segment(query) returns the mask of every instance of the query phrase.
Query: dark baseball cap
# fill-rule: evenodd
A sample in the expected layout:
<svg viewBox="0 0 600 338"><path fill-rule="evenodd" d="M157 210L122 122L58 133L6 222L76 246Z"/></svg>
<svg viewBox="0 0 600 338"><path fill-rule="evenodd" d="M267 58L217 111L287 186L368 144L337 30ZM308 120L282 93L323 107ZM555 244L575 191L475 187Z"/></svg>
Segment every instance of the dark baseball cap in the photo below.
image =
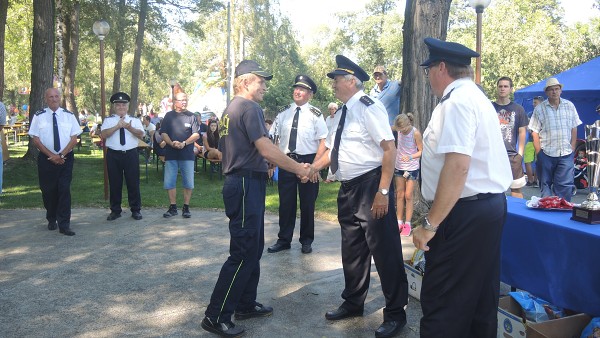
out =
<svg viewBox="0 0 600 338"><path fill-rule="evenodd" d="M273 77L273 75L263 70L257 62L252 60L242 60L235 69L234 77L238 77L242 75L250 73L264 78L267 80L271 80Z"/></svg>

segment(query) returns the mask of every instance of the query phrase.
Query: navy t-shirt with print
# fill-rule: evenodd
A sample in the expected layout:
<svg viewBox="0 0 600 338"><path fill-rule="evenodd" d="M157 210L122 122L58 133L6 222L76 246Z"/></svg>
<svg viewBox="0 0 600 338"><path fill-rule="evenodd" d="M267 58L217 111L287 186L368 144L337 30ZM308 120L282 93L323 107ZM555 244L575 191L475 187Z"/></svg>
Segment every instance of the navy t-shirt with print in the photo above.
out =
<svg viewBox="0 0 600 338"><path fill-rule="evenodd" d="M239 169L266 172L268 168L266 160L260 154L257 148L255 147L254 142L262 137L268 137L262 108L255 102L236 95L227 107L221 119L219 149L222 153L222 165L223 173L227 174Z"/></svg>
<svg viewBox="0 0 600 338"><path fill-rule="evenodd" d="M178 113L174 111L170 111L165 116L162 122L160 130L161 134L167 134L172 141L178 141L182 142L186 140L194 133L199 133L199 127L196 116L192 113L188 111L185 111ZM193 143L187 145L182 149L176 149L167 145L165 148L165 160L194 160L195 156L193 151L194 147Z"/></svg>

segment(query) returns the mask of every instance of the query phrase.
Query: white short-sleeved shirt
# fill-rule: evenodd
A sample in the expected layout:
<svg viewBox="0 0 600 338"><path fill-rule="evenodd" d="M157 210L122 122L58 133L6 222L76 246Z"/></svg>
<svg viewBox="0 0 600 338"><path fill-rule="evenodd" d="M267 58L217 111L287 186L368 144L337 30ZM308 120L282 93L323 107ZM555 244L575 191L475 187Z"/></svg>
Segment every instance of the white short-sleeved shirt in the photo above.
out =
<svg viewBox="0 0 600 338"><path fill-rule="evenodd" d="M56 154L62 151L70 141L72 136L80 135L82 131L78 122L74 114L59 107L56 112L58 128L59 132L60 148L58 152L54 150L54 139L53 116L53 111L49 108L36 112L33 118L28 135L38 137L43 145L50 151Z"/></svg>
<svg viewBox="0 0 600 338"><path fill-rule="evenodd" d="M316 154L321 139L325 139L328 134L328 130L321 112L315 107L307 103L299 107L301 108L299 115L295 153L301 155ZM271 137L279 136L279 147L282 152L286 153L290 153L288 146L291 130L297 106L294 102L278 114L269 132Z"/></svg>
<svg viewBox="0 0 600 338"><path fill-rule="evenodd" d="M512 182L512 175L496 112L492 104L470 79L459 79L451 83L444 91L444 95L434 110L428 125L423 135L423 152L421 165L422 181L422 195L427 200L433 200L436 192L446 153L459 153L472 157L465 185L460 197L467 197L482 193L501 193L506 191Z"/></svg>
<svg viewBox="0 0 600 338"><path fill-rule="evenodd" d="M382 165L383 151L380 144L384 140L393 141L394 137L388 122L388 116L384 106L379 100L369 98L361 89L346 102L347 111L345 122L341 137L338 155L338 170L335 174L337 180L344 181L352 179L370 171ZM332 149L340 120L342 115L342 109L335 114L333 127L326 140L326 148ZM373 104L366 104L367 100L372 100ZM365 97L362 102L361 97Z"/></svg>
<svg viewBox="0 0 600 338"><path fill-rule="evenodd" d="M120 134L119 129L106 139L105 143L107 147L114 150L118 150L122 151L137 148L140 139L125 128L125 145L120 145ZM119 115L111 115L105 119L102 125L102 130L107 130L117 125L120 119ZM138 118L134 118L129 115L125 115L125 123L131 123L131 126L137 130L144 131L143 126L141 122Z"/></svg>

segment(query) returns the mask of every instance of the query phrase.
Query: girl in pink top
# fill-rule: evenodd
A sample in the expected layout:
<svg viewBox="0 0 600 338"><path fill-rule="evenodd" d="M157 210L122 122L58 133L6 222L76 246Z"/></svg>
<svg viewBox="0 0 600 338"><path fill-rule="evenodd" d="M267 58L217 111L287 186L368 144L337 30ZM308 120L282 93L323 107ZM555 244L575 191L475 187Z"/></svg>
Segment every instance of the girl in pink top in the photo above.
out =
<svg viewBox="0 0 600 338"><path fill-rule="evenodd" d="M413 210L413 197L414 185L420 174L419 159L421 157L423 146L421 133L412 125L413 121L413 113L400 114L395 118L393 128L398 134L397 147L397 151L394 176L396 196L396 209L399 231L402 236L410 236L412 229L411 222ZM406 208L406 218L403 217L404 213L404 208Z"/></svg>

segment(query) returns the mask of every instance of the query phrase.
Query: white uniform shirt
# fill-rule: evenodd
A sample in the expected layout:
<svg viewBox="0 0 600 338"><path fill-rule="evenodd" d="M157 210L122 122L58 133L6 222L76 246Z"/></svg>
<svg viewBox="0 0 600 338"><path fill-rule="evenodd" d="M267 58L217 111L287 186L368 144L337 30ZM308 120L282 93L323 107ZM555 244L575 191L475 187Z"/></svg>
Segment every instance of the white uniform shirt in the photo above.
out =
<svg viewBox="0 0 600 338"><path fill-rule="evenodd" d="M139 139L133 134L126 129L125 130L125 145L120 145L120 133L119 129L106 139L105 143L107 147L114 150L118 150L122 151L126 150L130 150L138 147ZM102 125L102 130L107 130L117 125L120 119L119 115L111 115L105 119ZM141 122L138 118L134 118L128 115L125 115L125 123L131 123L131 126L137 130L144 131L143 126Z"/></svg>
<svg viewBox="0 0 600 338"><path fill-rule="evenodd" d="M459 153L472 157L465 185L460 197L467 197L482 193L502 193L506 191L512 182L512 175L496 112L492 104L470 79L459 79L451 83L444 91L444 96L433 112L429 123L423 135L423 153L421 165L422 181L422 193L424 198L430 201L434 199L446 153Z"/></svg>
<svg viewBox="0 0 600 338"><path fill-rule="evenodd" d="M43 145L50 151L56 154L61 152L67 145L70 141L72 136L76 136L82 133L81 128L74 114L59 107L56 112L57 123L59 132L60 148L58 152L54 150L54 139L53 116L53 111L49 108L36 112L33 118L29 131L29 135L38 137Z"/></svg>
<svg viewBox="0 0 600 338"><path fill-rule="evenodd" d="M308 103L301 106L299 114L295 153L301 155L316 154L321 139L325 139L328 134L328 130L322 115L318 109ZM269 132L271 137L279 136L279 149L286 154L290 153L288 146L290 134L297 105L293 102L289 107L278 114Z"/></svg>
<svg viewBox="0 0 600 338"><path fill-rule="evenodd" d="M346 102L347 110L345 122L341 138L338 155L338 170L335 174L338 181L345 181L357 177L382 165L383 151L380 144L384 140L393 141L394 137L388 122L388 116L384 106L379 100L373 99L374 103L368 106L359 100L366 95L363 91L359 91ZM332 149L340 120L342 115L341 108L335 115L333 127L326 140L327 149Z"/></svg>
<svg viewBox="0 0 600 338"><path fill-rule="evenodd" d="M335 115L333 116L330 115L326 117L325 122L329 133L334 127L334 121Z"/></svg>

